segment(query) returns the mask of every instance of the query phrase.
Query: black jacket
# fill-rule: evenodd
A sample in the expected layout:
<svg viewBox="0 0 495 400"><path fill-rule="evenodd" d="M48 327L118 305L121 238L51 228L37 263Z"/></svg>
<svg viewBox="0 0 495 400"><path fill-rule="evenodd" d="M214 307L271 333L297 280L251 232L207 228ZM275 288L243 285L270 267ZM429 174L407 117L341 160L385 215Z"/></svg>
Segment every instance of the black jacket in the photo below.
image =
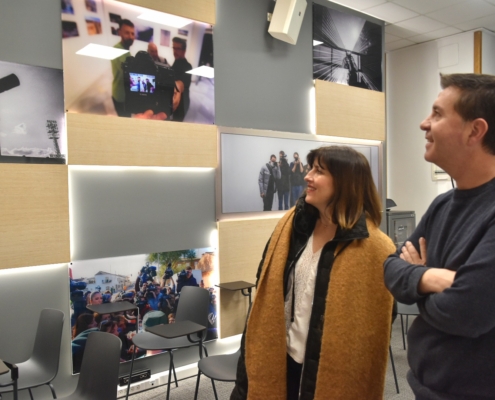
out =
<svg viewBox="0 0 495 400"><path fill-rule="evenodd" d="M300 389L300 400L308 400L314 398L320 353L327 293L330 279L330 273L335 259L345 247L354 240L367 238L369 236L364 213L357 224L351 230L343 230L338 227L334 240L326 243L322 250L318 264L313 304L308 335ZM304 198L297 202L289 252L284 274L284 295L287 296L289 276L294 270L295 265L306 245L315 227L317 217L316 213L312 212L312 207L305 203ZM245 331L241 341L241 353L238 364L236 384L231 395L231 400L242 400L247 398L248 382L244 359L245 341ZM267 242L257 273L258 282L266 253L268 246ZM344 241L344 247L334 256L337 245Z"/></svg>

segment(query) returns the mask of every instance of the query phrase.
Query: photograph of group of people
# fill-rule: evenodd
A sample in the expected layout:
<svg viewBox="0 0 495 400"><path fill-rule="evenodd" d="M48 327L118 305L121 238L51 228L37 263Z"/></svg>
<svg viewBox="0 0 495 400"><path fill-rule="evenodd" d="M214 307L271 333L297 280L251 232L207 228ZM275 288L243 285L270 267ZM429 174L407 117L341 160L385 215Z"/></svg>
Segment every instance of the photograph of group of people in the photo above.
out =
<svg viewBox="0 0 495 400"><path fill-rule="evenodd" d="M242 134L225 133L221 133L221 158L222 166L221 175L222 213L237 213L286 210L292 207L303 193L307 185L304 178L310 169L306 157L311 149L332 144L336 144L319 137L322 140L299 139L292 139ZM375 146L351 145L358 151L364 154L371 166L374 180L378 188L379 164L379 148Z"/></svg>
<svg viewBox="0 0 495 400"><path fill-rule="evenodd" d="M24 162L65 164L66 144L66 138L64 108L63 77L62 70L0 61L0 162Z"/></svg>
<svg viewBox="0 0 495 400"><path fill-rule="evenodd" d="M186 286L195 286L208 290L210 299L206 340L217 339L217 294L214 275L215 255L213 248L202 248L120 257L72 262L70 266L70 294L73 373L79 373L88 334L94 331L106 332L118 336L122 343L120 358L122 362L131 360L134 351L136 359L162 352L160 351L146 351L133 346L132 337L145 328L160 324L170 324L175 322L175 316L182 288ZM100 314L88 310L88 306L126 301L137 306L137 310L110 314Z"/></svg>
<svg viewBox="0 0 495 400"><path fill-rule="evenodd" d="M151 18L145 15L151 10L111 0L94 0L95 6L90 12L84 0L71 0L71 13L62 11L64 81L66 108L72 112L166 120L210 124L214 124L214 78L197 75L193 70L201 66L213 68L213 45L211 25L182 18L184 26L177 28L172 16L164 13L154 12ZM155 104L153 108L146 103L146 113L135 107L134 92L147 93L163 93L167 104ZM137 76L129 76L129 72L133 75L153 75L156 82L137 82ZM98 29L85 29L89 21L98 20ZM103 49L103 55L88 50L89 45ZM126 71L123 64L135 62L136 68ZM108 56L114 50L120 50L119 54ZM155 69L163 71L156 74L149 72Z"/></svg>
<svg viewBox="0 0 495 400"><path fill-rule="evenodd" d="M142 74L130 73L130 89L132 92L153 93L155 89L155 76Z"/></svg>

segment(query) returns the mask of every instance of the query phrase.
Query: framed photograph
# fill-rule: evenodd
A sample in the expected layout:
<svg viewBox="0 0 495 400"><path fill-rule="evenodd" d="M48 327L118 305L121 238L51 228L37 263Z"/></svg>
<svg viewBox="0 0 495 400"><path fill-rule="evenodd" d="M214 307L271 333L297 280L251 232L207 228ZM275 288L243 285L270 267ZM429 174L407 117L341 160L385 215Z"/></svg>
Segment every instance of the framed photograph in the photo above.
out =
<svg viewBox="0 0 495 400"><path fill-rule="evenodd" d="M78 37L79 35L77 24L76 22L72 21L62 21L62 36L63 38Z"/></svg>
<svg viewBox="0 0 495 400"><path fill-rule="evenodd" d="M189 32L187 31L189 30L179 29L178 30L178 34L181 35L185 36L187 37Z"/></svg>
<svg viewBox="0 0 495 400"><path fill-rule="evenodd" d="M81 12L70 19L74 22L63 22L63 38L78 36L77 40L62 40L63 57L65 106L68 112L114 116L130 118L151 118L166 121L198 123L211 125L215 123L213 60L208 60L208 65L204 64L203 54L212 54L212 27L208 24L192 20L181 29L188 31L187 43L177 27L139 18L148 9L117 1L103 0L70 0L75 10L86 10L86 15ZM131 74L142 74L156 77L156 83L153 90L140 91L139 96L132 89ZM87 12L94 9L93 2L100 13ZM63 19L68 19L62 12ZM123 22L123 29L118 27ZM164 18L169 15L162 13Z"/></svg>
<svg viewBox="0 0 495 400"><path fill-rule="evenodd" d="M313 78L377 91L382 91L383 26L351 13L338 11L323 5L313 3Z"/></svg>
<svg viewBox="0 0 495 400"><path fill-rule="evenodd" d="M72 0L61 0L61 10L63 14L74 14L74 9L72 4Z"/></svg>
<svg viewBox="0 0 495 400"><path fill-rule="evenodd" d="M97 8L95 0L85 0L85 2L86 10L92 12L97 12Z"/></svg>
<svg viewBox="0 0 495 400"><path fill-rule="evenodd" d="M0 162L65 164L66 140L63 83L63 75L62 70L18 64L0 61Z"/></svg>
<svg viewBox="0 0 495 400"><path fill-rule="evenodd" d="M79 373L87 337L92 331L101 331L118 336L122 343L121 362L130 361L132 356L132 336L148 327L160 324L171 324L175 322L175 315L182 288L186 286L202 287L210 292L207 340L217 339L217 293L215 273L216 255L213 248L201 248L138 255L72 262L70 266L70 316L73 374ZM117 302L128 302L137 306L138 312L133 311L111 314L96 314L87 309L87 305L92 305ZM137 349L136 358L142 358L162 352Z"/></svg>
<svg viewBox="0 0 495 400"><path fill-rule="evenodd" d="M161 32L160 37L160 45L163 46L170 47L170 31L161 29L160 32Z"/></svg>
<svg viewBox="0 0 495 400"><path fill-rule="evenodd" d="M222 201L217 203L217 219L244 217L246 212L261 217L268 211L279 212L287 210L293 206L306 188L305 176L309 170L306 158L310 150L327 145L348 145L365 155L369 162L377 189L381 192L381 158L382 146L380 142L301 134L219 127L220 157L217 181L217 195Z"/></svg>
<svg viewBox="0 0 495 400"><path fill-rule="evenodd" d="M86 23L87 31L88 35L94 35L101 34L102 32L101 20L99 18L93 17L86 17L85 21Z"/></svg>

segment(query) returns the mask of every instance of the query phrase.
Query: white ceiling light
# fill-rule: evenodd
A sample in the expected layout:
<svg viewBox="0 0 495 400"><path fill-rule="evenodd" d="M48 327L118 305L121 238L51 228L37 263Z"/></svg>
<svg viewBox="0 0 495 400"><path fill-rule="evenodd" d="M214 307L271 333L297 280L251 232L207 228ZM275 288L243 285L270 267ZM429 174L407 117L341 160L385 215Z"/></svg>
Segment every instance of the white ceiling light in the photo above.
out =
<svg viewBox="0 0 495 400"><path fill-rule="evenodd" d="M105 59L112 60L120 56L129 52L129 50L115 48L113 47L95 44L91 43L86 46L80 50L76 52L76 54Z"/></svg>
<svg viewBox="0 0 495 400"><path fill-rule="evenodd" d="M181 28L191 23L192 20L168 14L155 11L147 11L136 18L168 26L170 27Z"/></svg>
<svg viewBox="0 0 495 400"><path fill-rule="evenodd" d="M186 72L190 74L204 77L209 78L214 78L214 68L206 66L200 66L200 67L192 69L192 70Z"/></svg>
<svg viewBox="0 0 495 400"><path fill-rule="evenodd" d="M323 43L322 41L314 40L313 41L313 46L317 46L321 44L323 44Z"/></svg>

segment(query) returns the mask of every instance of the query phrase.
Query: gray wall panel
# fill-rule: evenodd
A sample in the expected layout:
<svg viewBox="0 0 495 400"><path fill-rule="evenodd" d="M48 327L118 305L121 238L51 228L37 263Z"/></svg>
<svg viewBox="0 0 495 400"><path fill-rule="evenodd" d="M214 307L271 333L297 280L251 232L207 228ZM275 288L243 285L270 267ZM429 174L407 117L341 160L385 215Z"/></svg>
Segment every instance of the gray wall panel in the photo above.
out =
<svg viewBox="0 0 495 400"><path fill-rule="evenodd" d="M62 41L61 18L61 2L56 0L0 0L0 60L4 61L62 69Z"/></svg>
<svg viewBox="0 0 495 400"><path fill-rule="evenodd" d="M72 260L81 260L192 248L209 247L209 233L215 228L214 183L214 169L180 169L135 168L122 170L108 169L88 169L70 168L71 246Z"/></svg>
<svg viewBox="0 0 495 400"><path fill-rule="evenodd" d="M217 125L305 133L310 133L310 115L309 100L310 90L313 86L312 77L312 14L311 1L308 4L298 40L295 46L273 38L268 32L267 12L272 11L275 3L271 0L216 0L217 8L217 23L214 28L215 104Z"/></svg>

